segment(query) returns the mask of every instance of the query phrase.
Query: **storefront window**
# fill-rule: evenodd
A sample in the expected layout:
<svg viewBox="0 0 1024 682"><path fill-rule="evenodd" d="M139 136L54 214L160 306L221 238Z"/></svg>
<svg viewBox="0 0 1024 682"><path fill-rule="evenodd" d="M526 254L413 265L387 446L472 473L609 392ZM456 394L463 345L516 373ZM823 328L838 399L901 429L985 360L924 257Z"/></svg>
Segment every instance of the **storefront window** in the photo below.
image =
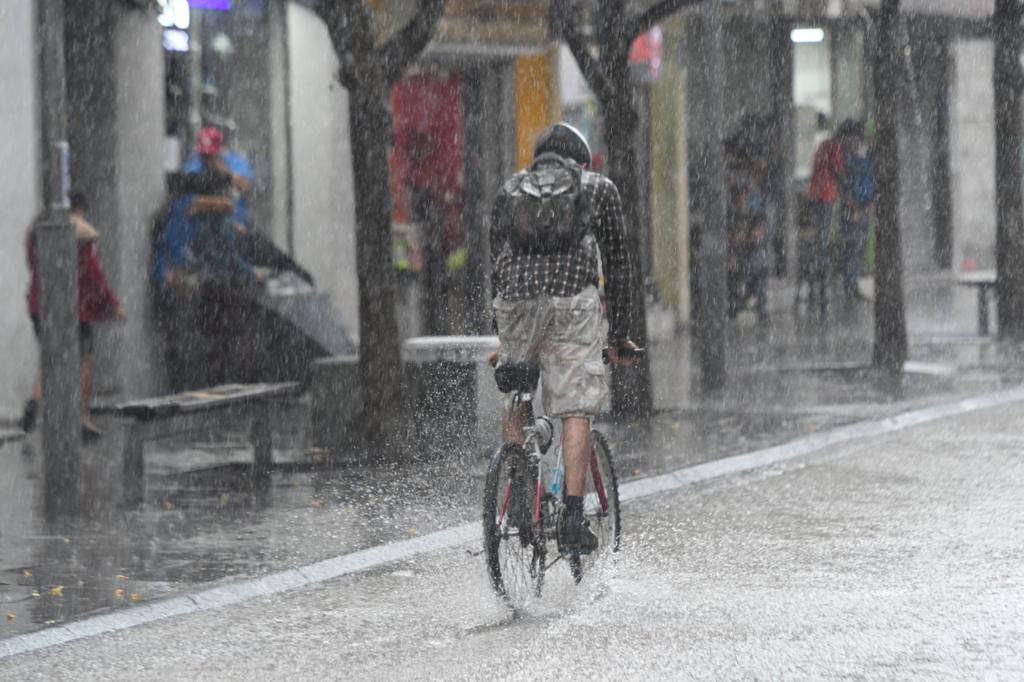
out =
<svg viewBox="0 0 1024 682"><path fill-rule="evenodd" d="M790 32L793 43L793 99L796 131L795 179L802 180L809 178L814 151L821 140L828 134L827 130L822 130L820 117L830 118L832 114L832 79L830 59L830 36L824 29L816 27L796 27Z"/></svg>

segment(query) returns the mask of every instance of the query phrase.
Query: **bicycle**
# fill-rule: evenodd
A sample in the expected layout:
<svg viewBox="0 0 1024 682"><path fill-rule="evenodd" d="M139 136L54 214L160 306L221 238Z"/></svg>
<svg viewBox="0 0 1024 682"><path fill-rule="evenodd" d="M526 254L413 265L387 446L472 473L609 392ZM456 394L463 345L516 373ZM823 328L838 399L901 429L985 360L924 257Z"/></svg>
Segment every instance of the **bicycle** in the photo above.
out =
<svg viewBox="0 0 1024 682"><path fill-rule="evenodd" d="M494 368L501 391L512 394L512 408L525 407L528 416L523 445L505 442L495 453L488 469L484 492L483 517L484 552L492 588L512 606L521 604L530 594L541 596L546 571L564 557L555 547L554 558L548 563L549 546L557 542L557 521L564 499L561 445L556 446L554 457L555 466L541 467L553 459L546 456L554 439L554 425L546 416L534 417L533 406L534 393L539 377L539 367L526 363L503 363ZM584 498L584 513L599 541L598 549L590 554L571 552L566 557L574 582L579 583L595 562L607 553L619 551L621 536L621 522L617 479L610 448L603 434L592 429L592 448ZM637 348L631 355L643 352Z"/></svg>

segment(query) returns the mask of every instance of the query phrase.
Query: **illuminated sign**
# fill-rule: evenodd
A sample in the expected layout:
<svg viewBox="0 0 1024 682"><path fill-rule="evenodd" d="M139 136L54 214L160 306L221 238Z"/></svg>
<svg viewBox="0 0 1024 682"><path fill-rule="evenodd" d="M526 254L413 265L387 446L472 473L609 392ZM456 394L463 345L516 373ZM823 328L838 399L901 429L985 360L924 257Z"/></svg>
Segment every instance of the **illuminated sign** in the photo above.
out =
<svg viewBox="0 0 1024 682"><path fill-rule="evenodd" d="M186 30L190 27L191 12L188 0L158 0L158 4L160 11L158 17L158 22L166 29L171 29Z"/></svg>
<svg viewBox="0 0 1024 682"><path fill-rule="evenodd" d="M190 48L190 38L188 32L180 29L165 29L163 33L163 46L165 50L176 52L188 52Z"/></svg>
<svg viewBox="0 0 1024 682"><path fill-rule="evenodd" d="M223 11L229 10L231 6L231 0L188 0L188 2L193 8L202 9L220 10Z"/></svg>
<svg viewBox="0 0 1024 682"><path fill-rule="evenodd" d="M796 28L792 29L790 36L793 43L819 43L824 41L825 33L822 28Z"/></svg>

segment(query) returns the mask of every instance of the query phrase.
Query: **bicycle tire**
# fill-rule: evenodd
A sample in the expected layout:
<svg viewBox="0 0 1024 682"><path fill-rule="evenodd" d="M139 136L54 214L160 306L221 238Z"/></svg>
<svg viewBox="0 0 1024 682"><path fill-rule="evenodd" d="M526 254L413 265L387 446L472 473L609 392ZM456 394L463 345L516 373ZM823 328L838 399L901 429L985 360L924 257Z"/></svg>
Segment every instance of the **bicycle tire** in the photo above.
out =
<svg viewBox="0 0 1024 682"><path fill-rule="evenodd" d="M585 573L590 571L594 564L604 556L619 551L621 540L621 518L617 476L610 447L604 435L598 431L592 430L592 451L584 495L584 516L589 521L591 529L598 537L599 545L596 551L586 555L572 554L569 558L570 570L575 581L579 583Z"/></svg>
<svg viewBox="0 0 1024 682"><path fill-rule="evenodd" d="M525 453L519 445L508 443L497 450L489 467L484 490L483 511L483 536L486 565L491 584L496 593L514 607L522 605L531 595L539 597L543 584L546 554L546 540L533 523L533 512L536 489L536 471L529 464Z"/></svg>

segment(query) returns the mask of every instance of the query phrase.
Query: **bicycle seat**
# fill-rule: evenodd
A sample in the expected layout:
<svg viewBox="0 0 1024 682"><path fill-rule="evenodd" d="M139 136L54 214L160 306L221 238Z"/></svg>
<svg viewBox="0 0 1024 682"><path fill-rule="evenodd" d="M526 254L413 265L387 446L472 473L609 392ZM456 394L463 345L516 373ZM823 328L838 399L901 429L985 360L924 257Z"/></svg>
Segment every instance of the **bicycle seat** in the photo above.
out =
<svg viewBox="0 0 1024 682"><path fill-rule="evenodd" d="M539 366L533 363L525 362L509 362L505 361L498 364L495 368L494 374L497 387L502 393L521 392L533 392L539 380L540 370Z"/></svg>

